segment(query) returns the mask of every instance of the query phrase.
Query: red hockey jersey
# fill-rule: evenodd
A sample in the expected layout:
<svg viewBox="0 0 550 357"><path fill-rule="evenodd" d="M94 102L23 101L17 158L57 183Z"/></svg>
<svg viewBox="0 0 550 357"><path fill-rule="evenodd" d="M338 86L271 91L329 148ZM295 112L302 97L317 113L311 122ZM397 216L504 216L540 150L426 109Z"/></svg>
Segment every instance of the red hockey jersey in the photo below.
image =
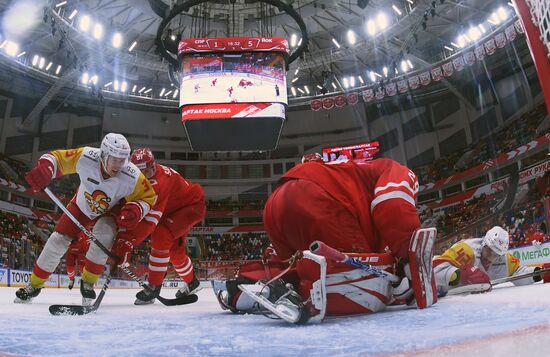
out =
<svg viewBox="0 0 550 357"><path fill-rule="evenodd" d="M203 199L203 191L200 185L192 183L184 178L176 171L168 167L156 163L156 173L154 177L149 180L154 189L157 194L157 200L153 207L144 219L157 225L162 217L170 214L180 208L194 204Z"/></svg>
<svg viewBox="0 0 550 357"><path fill-rule="evenodd" d="M392 253L402 257L407 257L408 243L414 230L420 227L420 221L416 209L416 200L420 186L414 173L406 167L390 159L377 159L363 163L347 162L328 164L313 162L308 162L297 166L287 172L281 179L281 183L295 179L309 180L315 183L351 212L358 220L364 236L368 238L371 252L384 252L385 246L389 247Z"/></svg>

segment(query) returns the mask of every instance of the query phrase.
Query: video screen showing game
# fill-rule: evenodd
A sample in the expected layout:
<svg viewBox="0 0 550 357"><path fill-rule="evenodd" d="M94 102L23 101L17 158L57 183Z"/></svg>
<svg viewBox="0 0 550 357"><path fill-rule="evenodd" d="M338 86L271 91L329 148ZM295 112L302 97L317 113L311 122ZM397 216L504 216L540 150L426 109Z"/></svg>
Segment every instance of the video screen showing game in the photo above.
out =
<svg viewBox="0 0 550 357"><path fill-rule="evenodd" d="M287 104L287 98L285 70L285 58L281 52L250 52L218 53L187 53L182 58L182 71L180 105L222 103L280 103Z"/></svg>
<svg viewBox="0 0 550 357"><path fill-rule="evenodd" d="M322 151L323 160L326 162L346 161L351 160L360 160L365 161L372 160L376 154L380 151L379 146L379 141L374 141L376 142L371 142L342 147L324 148Z"/></svg>

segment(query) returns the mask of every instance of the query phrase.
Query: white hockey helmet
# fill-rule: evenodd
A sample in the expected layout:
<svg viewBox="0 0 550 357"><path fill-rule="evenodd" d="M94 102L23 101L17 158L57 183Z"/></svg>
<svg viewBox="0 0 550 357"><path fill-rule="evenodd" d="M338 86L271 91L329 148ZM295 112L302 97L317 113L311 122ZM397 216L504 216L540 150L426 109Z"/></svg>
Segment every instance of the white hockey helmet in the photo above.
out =
<svg viewBox="0 0 550 357"><path fill-rule="evenodd" d="M509 236L508 232L499 226L495 226L488 231L483 239L482 243L482 247L487 246L494 252L500 256L504 255L508 251L509 245Z"/></svg>
<svg viewBox="0 0 550 357"><path fill-rule="evenodd" d="M103 139L100 146L101 154L101 158L105 166L107 157L111 156L119 158L129 159L131 150L129 144L127 140L122 134L112 133L108 133Z"/></svg>

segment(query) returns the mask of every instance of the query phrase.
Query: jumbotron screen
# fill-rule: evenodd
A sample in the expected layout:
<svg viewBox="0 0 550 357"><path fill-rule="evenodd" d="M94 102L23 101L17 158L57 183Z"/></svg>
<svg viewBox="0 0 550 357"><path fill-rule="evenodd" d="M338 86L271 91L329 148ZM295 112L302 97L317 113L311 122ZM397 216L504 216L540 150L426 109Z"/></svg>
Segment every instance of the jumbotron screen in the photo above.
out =
<svg viewBox="0 0 550 357"><path fill-rule="evenodd" d="M286 73L286 61L288 57L288 41L282 38L217 38L213 39L185 39L180 42L178 52L181 62L180 103L183 123L189 138L193 150L270 150L276 147L286 114L287 98Z"/></svg>
<svg viewBox="0 0 550 357"><path fill-rule="evenodd" d="M379 151L379 141L371 142L353 145L340 147L324 148L322 151L323 160L326 162L342 161L351 160L372 160Z"/></svg>

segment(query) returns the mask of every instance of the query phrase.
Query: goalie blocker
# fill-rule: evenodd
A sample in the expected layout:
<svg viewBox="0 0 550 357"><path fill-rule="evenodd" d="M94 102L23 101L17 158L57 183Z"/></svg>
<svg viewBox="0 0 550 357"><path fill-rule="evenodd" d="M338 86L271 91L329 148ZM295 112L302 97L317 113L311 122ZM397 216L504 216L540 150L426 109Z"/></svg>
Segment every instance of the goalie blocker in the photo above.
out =
<svg viewBox="0 0 550 357"><path fill-rule="evenodd" d="M255 262L245 264L240 268L237 279L223 282L213 282L213 287L221 306L235 313L271 313L291 323L320 322L327 316L343 316L372 313L383 310L386 306L403 304L414 305L421 309L433 305L437 300L432 266L433 244L436 234L436 228L415 230L409 246L408 263L398 262L395 257L388 253L351 253L346 256L375 269L359 268L348 263L338 262L327 256L315 254L308 250L302 252L292 260L290 266L274 257L261 263ZM400 281L393 283L388 277L394 274L400 276ZM380 269L391 274L377 274L372 271Z"/></svg>

